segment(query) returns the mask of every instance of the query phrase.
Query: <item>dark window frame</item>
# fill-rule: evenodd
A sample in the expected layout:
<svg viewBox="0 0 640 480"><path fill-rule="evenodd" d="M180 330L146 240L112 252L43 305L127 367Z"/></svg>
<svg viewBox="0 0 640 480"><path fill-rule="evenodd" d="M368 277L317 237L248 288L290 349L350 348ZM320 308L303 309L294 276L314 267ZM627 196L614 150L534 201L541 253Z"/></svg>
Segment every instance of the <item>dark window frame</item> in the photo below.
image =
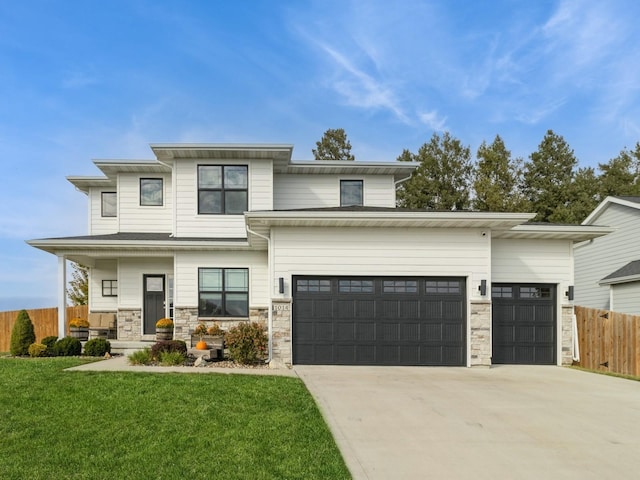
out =
<svg viewBox="0 0 640 480"><path fill-rule="evenodd" d="M102 297L118 297L118 289L117 280L102 280ZM115 294L114 292L115 289Z"/></svg>
<svg viewBox="0 0 640 480"><path fill-rule="evenodd" d="M197 167L197 177L198 215L241 215L244 213L227 213L226 203L226 192L244 192L246 197L246 202L243 211L248 211L249 193L249 169L248 165L221 164L199 164ZM221 184L220 188L202 187L200 186L201 167L219 167L221 170ZM246 187L242 188L235 188L232 186L225 186L225 168L237 168L242 166L245 170L246 178ZM220 212L203 212L201 204L201 192L219 192L221 204Z"/></svg>
<svg viewBox="0 0 640 480"><path fill-rule="evenodd" d="M358 179L340 179L340 207L360 206L364 206L364 180ZM360 186L360 199L359 203L346 202L345 197L344 187L348 185L354 185L357 184Z"/></svg>
<svg viewBox="0 0 640 480"><path fill-rule="evenodd" d="M247 318L249 317L249 268L224 267L200 267L198 270L198 316L207 318L220 317ZM233 290L228 291L226 287L225 272L231 270L240 270L245 271L247 287L246 291ZM222 285L220 290L212 290L210 289L204 290L200 284L201 272L206 270L215 271L220 271L222 279ZM246 296L246 315L232 315L227 312L227 294L241 294ZM203 305L207 305L203 301L202 294L220 294L221 300L220 311L215 311L209 314Z"/></svg>
<svg viewBox="0 0 640 480"><path fill-rule="evenodd" d="M305 279L296 279L296 291L297 291L315 294L321 294L332 293L332 283L330 279L318 278L309 278Z"/></svg>
<svg viewBox="0 0 640 480"><path fill-rule="evenodd" d="M139 198L140 206L164 206L164 179L161 177L141 177L139 180L139 194L140 192ZM143 181L160 181L160 189L161 195L159 203L150 203L147 201L143 201Z"/></svg>
<svg viewBox="0 0 640 480"><path fill-rule="evenodd" d="M113 191L103 191L105 192L101 192L101 217L106 218L116 218L117 216L117 192ZM114 195L116 200L115 211L113 215L109 215L105 214L105 203L104 199L105 195Z"/></svg>

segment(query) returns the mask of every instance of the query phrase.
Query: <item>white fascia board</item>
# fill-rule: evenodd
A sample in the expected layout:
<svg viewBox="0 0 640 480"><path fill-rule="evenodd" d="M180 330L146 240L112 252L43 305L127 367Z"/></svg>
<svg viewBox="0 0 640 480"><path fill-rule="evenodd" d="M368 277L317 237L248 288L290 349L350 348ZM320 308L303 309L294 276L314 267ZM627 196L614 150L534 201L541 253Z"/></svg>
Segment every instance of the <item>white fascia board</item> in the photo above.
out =
<svg viewBox="0 0 640 480"><path fill-rule="evenodd" d="M598 283L600 286L609 285L628 283L640 281L640 275L630 275L632 276L619 277L606 280L602 280Z"/></svg>
<svg viewBox="0 0 640 480"><path fill-rule="evenodd" d="M629 208L640 209L640 204L623 199L611 196L607 196L593 211L582 223L582 225L589 225L594 223L597 219L611 203L613 203L629 207Z"/></svg>
<svg viewBox="0 0 640 480"><path fill-rule="evenodd" d="M222 248L227 249L231 248L246 249L250 247L248 241L239 242L235 241L141 241L122 240L102 241L72 240L62 240L49 239L47 240L32 240L25 242L31 246L51 253L69 250L85 249L90 250L118 249L127 250L157 249L172 250L214 250L217 248Z"/></svg>
<svg viewBox="0 0 640 480"><path fill-rule="evenodd" d="M576 242L599 237L613 232L615 229L610 227L583 225L579 225L531 224L533 225L524 224L518 225L509 230L506 234L512 233L535 236L540 239L547 235L550 238L563 238L570 239Z"/></svg>

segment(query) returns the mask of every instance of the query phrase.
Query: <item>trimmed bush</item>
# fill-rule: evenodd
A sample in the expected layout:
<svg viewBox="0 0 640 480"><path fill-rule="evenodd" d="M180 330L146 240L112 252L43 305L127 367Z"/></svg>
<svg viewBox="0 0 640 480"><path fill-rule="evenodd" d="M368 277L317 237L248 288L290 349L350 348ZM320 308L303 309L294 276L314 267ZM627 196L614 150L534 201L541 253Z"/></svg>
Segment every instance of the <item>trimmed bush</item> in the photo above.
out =
<svg viewBox="0 0 640 480"><path fill-rule="evenodd" d="M105 354L111 352L111 346L109 341L103 338L95 338L86 342L84 348L84 354L88 356L101 357L105 356Z"/></svg>
<svg viewBox="0 0 640 480"><path fill-rule="evenodd" d="M167 340L163 341L160 341L154 344L151 348L151 354L154 360L160 360L160 354L164 352L178 352L185 356L187 352L187 346L185 342L181 340Z"/></svg>
<svg viewBox="0 0 640 480"><path fill-rule="evenodd" d="M30 357L42 357L47 356L47 346L43 344L39 343L34 343L29 346L28 351Z"/></svg>
<svg viewBox="0 0 640 480"><path fill-rule="evenodd" d="M225 343L229 350L230 358L234 361L241 364L252 364L264 359L268 343L268 339L265 330L260 324L253 322L244 322L228 330L225 335Z"/></svg>
<svg viewBox="0 0 640 480"><path fill-rule="evenodd" d="M161 352L159 355L159 361L160 365L165 366L173 366L182 365L187 357L183 353L176 351L170 352Z"/></svg>
<svg viewBox="0 0 640 480"><path fill-rule="evenodd" d="M47 337L42 338L41 343L47 347L46 354L46 356L55 356L55 343L57 342L58 338L57 336L47 336Z"/></svg>
<svg viewBox="0 0 640 480"><path fill-rule="evenodd" d="M29 346L36 341L33 323L32 322L26 310L21 310L17 317L11 333L10 350L11 354L15 356L24 356L29 354Z"/></svg>
<svg viewBox="0 0 640 480"><path fill-rule="evenodd" d="M56 342L54 346L54 351L56 356L79 356L81 353L82 345L79 339L71 337L64 337Z"/></svg>
<svg viewBox="0 0 640 480"><path fill-rule="evenodd" d="M152 363L153 359L150 348L147 347L142 350L137 351L128 356L128 360L131 365L148 365Z"/></svg>

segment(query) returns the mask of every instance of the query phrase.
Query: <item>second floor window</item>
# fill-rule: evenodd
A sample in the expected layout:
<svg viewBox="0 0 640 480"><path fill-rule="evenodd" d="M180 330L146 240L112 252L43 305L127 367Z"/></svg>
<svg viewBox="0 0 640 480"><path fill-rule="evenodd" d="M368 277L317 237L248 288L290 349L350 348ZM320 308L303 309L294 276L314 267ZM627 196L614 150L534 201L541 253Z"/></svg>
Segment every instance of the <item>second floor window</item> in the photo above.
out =
<svg viewBox="0 0 640 480"><path fill-rule="evenodd" d="M248 210L248 167L240 165L229 165L225 166L215 165L199 165L198 170L198 214L217 214L238 215Z"/></svg>
<svg viewBox="0 0 640 480"><path fill-rule="evenodd" d="M340 207L355 206L363 206L363 180L340 180Z"/></svg>
<svg viewBox="0 0 640 480"><path fill-rule="evenodd" d="M140 178L140 206L163 206L163 178Z"/></svg>
<svg viewBox="0 0 640 480"><path fill-rule="evenodd" d="M101 217L117 217L117 196L116 192L102 192L101 197L101 201L102 205L101 208Z"/></svg>

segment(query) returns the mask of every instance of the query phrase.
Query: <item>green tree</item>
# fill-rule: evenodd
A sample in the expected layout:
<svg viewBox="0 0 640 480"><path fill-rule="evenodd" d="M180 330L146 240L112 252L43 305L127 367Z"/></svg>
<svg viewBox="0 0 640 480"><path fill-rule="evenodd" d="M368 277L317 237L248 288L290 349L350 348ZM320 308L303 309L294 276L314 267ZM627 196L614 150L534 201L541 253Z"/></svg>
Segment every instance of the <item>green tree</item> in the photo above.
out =
<svg viewBox="0 0 640 480"><path fill-rule="evenodd" d="M597 194L599 180L592 167L578 169L568 190L569 203L559 205L549 217L549 222L554 223L558 223L579 224L592 212L599 202Z"/></svg>
<svg viewBox="0 0 640 480"><path fill-rule="evenodd" d="M577 162L574 153L562 136L555 134L552 130L548 130L536 151L530 155L530 162L525 162L523 192L532 209L537 215L533 220L543 222L559 221L570 216L566 213L570 210L571 199L571 185L574 179Z"/></svg>
<svg viewBox="0 0 640 480"><path fill-rule="evenodd" d="M473 167L469 147L463 146L459 140L445 132L441 137L435 132L429 142L422 145L415 155L405 149L397 160L402 161L414 161L420 164L409 179L398 190L398 203L400 207L416 209L453 210L464 210L470 208L470 193L469 188L473 175Z"/></svg>
<svg viewBox="0 0 640 480"><path fill-rule="evenodd" d="M26 310L21 310L18 314L12 330L10 342L10 351L13 356L21 356L28 355L29 346L34 343L36 339L33 324Z"/></svg>
<svg viewBox="0 0 640 480"><path fill-rule="evenodd" d="M88 304L88 295L89 273L88 268L80 264L74 262L72 265L73 270L72 274L72 278L69 282L67 290L67 295L71 304L75 306Z"/></svg>
<svg viewBox="0 0 640 480"><path fill-rule="evenodd" d="M316 142L317 149L312 149L315 160L327 160L336 161L345 160L352 161L356 159L351 153L351 145L343 128L338 129L328 129L324 134L321 140Z"/></svg>
<svg viewBox="0 0 640 480"><path fill-rule="evenodd" d="M489 146L484 140L478 150L477 155L478 161L476 169L474 185L475 197L473 201L474 210L500 212L514 212L526 210L527 206L521 193L522 169L522 159L511 159L511 152L506 147L501 137L497 134L494 140Z"/></svg>
<svg viewBox="0 0 640 480"><path fill-rule="evenodd" d="M600 171L598 192L600 196L599 200L602 200L608 196L631 196L640 195L640 143L636 143L635 150L623 149L617 157L610 159L608 163L597 165Z"/></svg>

